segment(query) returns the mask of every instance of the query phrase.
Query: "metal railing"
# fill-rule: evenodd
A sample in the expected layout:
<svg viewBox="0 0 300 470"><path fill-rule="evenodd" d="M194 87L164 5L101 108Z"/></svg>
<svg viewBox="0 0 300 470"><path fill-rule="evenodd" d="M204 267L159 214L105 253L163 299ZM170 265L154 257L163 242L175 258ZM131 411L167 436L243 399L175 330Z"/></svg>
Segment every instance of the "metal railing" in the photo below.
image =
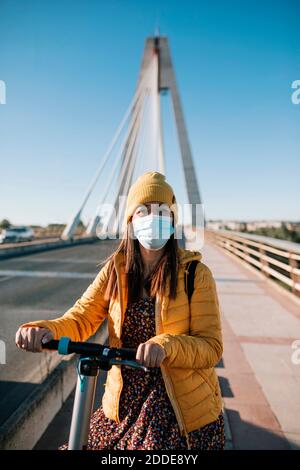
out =
<svg viewBox="0 0 300 470"><path fill-rule="evenodd" d="M259 270L267 277L281 283L299 297L300 295L300 244L295 243L262 236L223 230L213 231L215 230L206 230L206 237L223 249Z"/></svg>

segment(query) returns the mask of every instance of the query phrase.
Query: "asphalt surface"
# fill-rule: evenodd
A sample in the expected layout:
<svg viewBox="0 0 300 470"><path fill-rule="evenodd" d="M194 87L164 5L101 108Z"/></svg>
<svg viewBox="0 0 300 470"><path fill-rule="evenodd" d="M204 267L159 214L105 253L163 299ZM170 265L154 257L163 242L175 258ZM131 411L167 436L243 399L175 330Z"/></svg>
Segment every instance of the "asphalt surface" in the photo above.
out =
<svg viewBox="0 0 300 470"><path fill-rule="evenodd" d="M75 302L93 280L101 268L98 264L104 259L116 248L118 241L104 240L89 244L53 250L0 261L0 339L5 345L5 364L0 363L0 426L11 415L34 388L38 386L60 361L58 353L34 353L22 351L15 346L15 333L21 324L30 321L41 319L52 319L63 315Z"/></svg>

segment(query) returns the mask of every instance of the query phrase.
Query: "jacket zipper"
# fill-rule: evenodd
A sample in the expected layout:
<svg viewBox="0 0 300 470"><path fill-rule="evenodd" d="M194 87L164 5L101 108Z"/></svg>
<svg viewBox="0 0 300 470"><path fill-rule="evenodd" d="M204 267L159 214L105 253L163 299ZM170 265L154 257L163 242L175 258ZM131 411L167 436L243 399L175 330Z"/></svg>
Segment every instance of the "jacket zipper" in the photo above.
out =
<svg viewBox="0 0 300 470"><path fill-rule="evenodd" d="M166 390L174 410L181 434L185 436L188 448L188 449L192 448L190 446L189 437L185 426L180 408L176 399L173 392L173 385L170 379L169 379L167 367L161 363L160 369L161 368L162 375L165 383ZM156 335L160 334L160 312L158 306L160 306L160 299L156 302L155 309Z"/></svg>
<svg viewBox="0 0 300 470"><path fill-rule="evenodd" d="M162 375L165 383L166 389L168 395L174 410L181 434L185 436L187 444L188 449L191 449L190 445L189 438L182 416L181 411L173 393L173 385L168 377L168 373L165 366L161 364L160 368L161 368ZM160 309L161 303L159 298L155 304L155 314L156 334L158 335L160 332ZM119 411L119 406L120 398L123 386L123 381L122 376L120 371L122 383L119 394L117 402L116 412L117 423L120 424ZM118 287L120 287L120 282L118 268L117 271L117 275ZM123 314L122 308L123 306L122 298L121 301L121 313L122 317L121 322L122 324ZM122 366L116 366L121 367Z"/></svg>
<svg viewBox="0 0 300 470"><path fill-rule="evenodd" d="M123 292L121 288L120 271L119 267L119 263L115 260L115 264L117 279L117 287L120 297L120 302L121 322L120 320L121 325L121 329L122 331L122 327L124 315L123 294ZM120 398L123 387L123 380L121 370L121 365L116 365L120 370L120 376L122 384L120 388L120 389L117 401L116 410L116 420L119 425L120 423L119 412L119 408Z"/></svg>

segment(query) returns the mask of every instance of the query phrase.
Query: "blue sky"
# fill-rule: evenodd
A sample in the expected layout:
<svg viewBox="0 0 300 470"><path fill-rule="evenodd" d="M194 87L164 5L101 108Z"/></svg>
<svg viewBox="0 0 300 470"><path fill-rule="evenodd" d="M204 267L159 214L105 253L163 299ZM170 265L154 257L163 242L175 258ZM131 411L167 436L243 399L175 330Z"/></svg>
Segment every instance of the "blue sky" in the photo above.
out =
<svg viewBox="0 0 300 470"><path fill-rule="evenodd" d="M159 24L161 34L168 36L185 115L198 180L207 218L262 219L286 219L299 220L300 171L300 105L291 104L292 82L300 77L300 29L299 24L300 2L283 0L170 1L120 0L0 0L0 79L6 82L6 104L0 106L0 219L7 218L15 224L43 224L67 221L80 204L85 191L134 93L145 41ZM168 97L163 97L167 178L174 187L179 200L186 202L179 152ZM103 185L100 181L83 214L85 223L90 218L100 197Z"/></svg>

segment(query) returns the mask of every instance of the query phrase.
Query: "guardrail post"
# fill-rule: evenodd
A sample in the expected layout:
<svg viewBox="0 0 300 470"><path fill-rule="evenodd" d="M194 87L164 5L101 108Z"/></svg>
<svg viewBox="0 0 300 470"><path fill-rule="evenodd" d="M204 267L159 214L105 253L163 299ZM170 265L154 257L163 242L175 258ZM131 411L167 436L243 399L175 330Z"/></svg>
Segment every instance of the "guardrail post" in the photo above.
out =
<svg viewBox="0 0 300 470"><path fill-rule="evenodd" d="M291 279L293 283L291 289L292 287L292 292L299 297L300 296L300 292L296 289L296 283L298 282L298 278L299 276L293 270L298 268L298 264L297 260L292 257L292 253L290 251L289 253L289 258L288 256L289 261L289 265L292 267L291 271L290 276L291 274Z"/></svg>
<svg viewBox="0 0 300 470"><path fill-rule="evenodd" d="M266 277L269 278L269 273L266 268L269 266L269 262L262 257L266 255L266 250L260 246L259 248L260 258L260 259L262 266L261 270Z"/></svg>

